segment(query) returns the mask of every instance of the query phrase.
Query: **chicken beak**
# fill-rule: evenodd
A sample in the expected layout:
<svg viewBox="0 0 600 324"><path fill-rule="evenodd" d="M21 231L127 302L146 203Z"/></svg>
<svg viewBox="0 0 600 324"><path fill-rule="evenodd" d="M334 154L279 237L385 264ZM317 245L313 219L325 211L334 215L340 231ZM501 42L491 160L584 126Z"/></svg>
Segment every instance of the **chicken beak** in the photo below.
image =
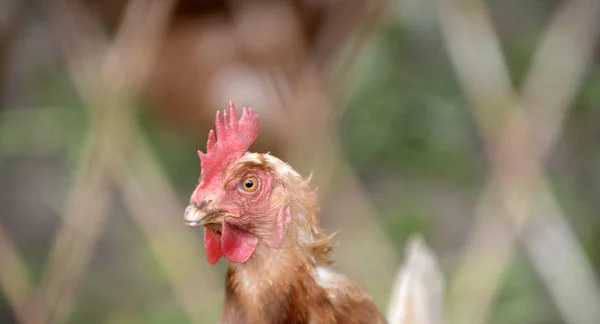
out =
<svg viewBox="0 0 600 324"><path fill-rule="evenodd" d="M218 210L216 211L207 211L198 207L196 204L189 204L184 213L184 221L187 226L193 228L215 223L220 223L225 213Z"/></svg>

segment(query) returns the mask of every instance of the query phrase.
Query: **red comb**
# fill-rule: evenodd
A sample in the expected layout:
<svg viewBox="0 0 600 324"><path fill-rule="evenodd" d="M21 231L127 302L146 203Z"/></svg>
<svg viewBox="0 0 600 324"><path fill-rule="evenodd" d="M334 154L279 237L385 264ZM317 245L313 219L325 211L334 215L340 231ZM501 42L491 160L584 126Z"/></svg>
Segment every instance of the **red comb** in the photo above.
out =
<svg viewBox="0 0 600 324"><path fill-rule="evenodd" d="M229 101L229 117L225 109L221 117L221 112L217 110L215 122L217 140L212 129L210 130L207 145L207 149L206 154L198 150L198 155L201 161L201 183L207 181L220 171L222 166L242 156L248 149L255 140L258 134L258 115L251 109L243 108L243 112L239 122L238 120L233 102Z"/></svg>

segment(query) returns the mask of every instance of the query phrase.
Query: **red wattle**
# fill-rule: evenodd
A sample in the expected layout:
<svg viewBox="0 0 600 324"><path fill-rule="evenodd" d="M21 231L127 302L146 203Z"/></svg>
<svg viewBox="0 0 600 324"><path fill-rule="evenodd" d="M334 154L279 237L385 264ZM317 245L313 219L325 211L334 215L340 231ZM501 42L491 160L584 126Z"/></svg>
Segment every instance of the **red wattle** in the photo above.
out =
<svg viewBox="0 0 600 324"><path fill-rule="evenodd" d="M204 231L204 240L206 257L208 261L213 266L223 255L220 245L220 241L218 236L214 232L210 230L205 228Z"/></svg>
<svg viewBox="0 0 600 324"><path fill-rule="evenodd" d="M238 228L228 224L227 221L223 221L222 225L221 248L226 258L232 262L243 263L247 261L254 251L258 243L258 239L247 232Z"/></svg>

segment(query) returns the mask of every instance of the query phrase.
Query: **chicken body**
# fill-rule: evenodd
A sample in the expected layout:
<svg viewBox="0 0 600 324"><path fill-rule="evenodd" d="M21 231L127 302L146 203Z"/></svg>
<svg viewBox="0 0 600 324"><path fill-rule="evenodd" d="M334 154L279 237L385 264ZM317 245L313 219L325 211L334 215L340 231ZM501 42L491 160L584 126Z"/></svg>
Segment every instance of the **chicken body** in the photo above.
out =
<svg viewBox="0 0 600 324"><path fill-rule="evenodd" d="M250 131L253 122L257 125L257 119L252 111L245 111L239 123L230 103L230 118L217 116L217 143L211 133L206 154L200 154L203 167L200 184L193 193L184 217L189 227L204 227L206 252L209 263L214 264L223 256L229 260L230 266L227 274L225 303L220 323L386 323L367 293L344 276L334 273L326 268L332 261L332 236L327 235L320 226L319 213L316 197L306 181L286 163L271 155L244 152L257 135ZM234 134L238 130L247 130L245 134ZM227 143L231 143L234 149L228 150Z"/></svg>
<svg viewBox="0 0 600 324"><path fill-rule="evenodd" d="M367 294L359 287L345 277L320 267L314 268L307 264L295 266L290 265L289 270L276 277L262 276L248 265L232 265L229 270L226 282L226 296L221 323L386 323Z"/></svg>

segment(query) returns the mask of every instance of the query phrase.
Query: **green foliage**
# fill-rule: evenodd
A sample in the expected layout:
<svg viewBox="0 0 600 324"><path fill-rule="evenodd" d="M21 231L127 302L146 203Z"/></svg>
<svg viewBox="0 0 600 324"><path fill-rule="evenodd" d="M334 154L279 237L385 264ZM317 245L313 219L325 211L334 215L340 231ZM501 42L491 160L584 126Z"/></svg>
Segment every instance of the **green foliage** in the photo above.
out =
<svg viewBox="0 0 600 324"><path fill-rule="evenodd" d="M458 86L448 63L444 58L441 44L434 45L424 50L403 36L401 26L397 23L383 27L377 49L370 59L370 64L353 96L341 130L342 143L349 160L363 175L372 176L378 173L415 172L425 177L439 178L459 182L473 182L481 172L481 163L477 146L477 138L474 127L458 91Z"/></svg>
<svg viewBox="0 0 600 324"><path fill-rule="evenodd" d="M197 149L203 146L199 143L205 143L207 135L203 134L197 139L191 139L175 132L171 129L166 129L157 124L148 116L148 112L155 108L149 103L144 103L144 109L141 109L141 127L144 135L151 147L154 155L161 166L175 184L177 188L185 188L190 193L197 184L194 177L199 177L200 173L200 163L197 154Z"/></svg>
<svg viewBox="0 0 600 324"><path fill-rule="evenodd" d="M504 274L500 290L497 295L496 301L491 323L493 324L524 323L561 323L560 318L549 301L548 297L540 298L540 295L545 295L544 288L537 278L533 268L524 255L518 255Z"/></svg>
<svg viewBox="0 0 600 324"><path fill-rule="evenodd" d="M409 236L416 233L420 233L426 236L430 231L430 226L426 220L427 218L423 211L416 207L412 208L408 207L388 211L383 217L383 227L395 243L395 246L401 246L405 244Z"/></svg>
<svg viewBox="0 0 600 324"><path fill-rule="evenodd" d="M0 293L0 322L5 323L11 323L16 322L16 320L13 313L8 301L4 295Z"/></svg>

